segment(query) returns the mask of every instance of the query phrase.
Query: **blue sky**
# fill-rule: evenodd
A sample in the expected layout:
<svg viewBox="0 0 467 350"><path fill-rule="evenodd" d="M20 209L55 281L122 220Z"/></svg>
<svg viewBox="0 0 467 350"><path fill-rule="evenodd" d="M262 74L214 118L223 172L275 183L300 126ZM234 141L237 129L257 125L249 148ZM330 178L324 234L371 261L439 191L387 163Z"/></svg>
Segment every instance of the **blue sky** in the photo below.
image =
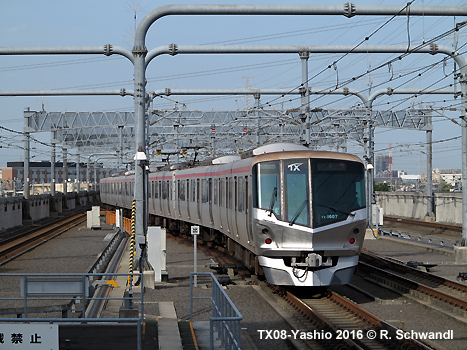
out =
<svg viewBox="0 0 467 350"><path fill-rule="evenodd" d="M443 34L453 27L454 19L446 17L399 17L383 25L390 17L298 16L170 16L157 21L150 29L147 36L148 49L172 43L181 45L230 44L261 45L355 45L381 27L367 43L373 45L407 44L410 36L411 44L418 44ZM152 9L170 2L141 0L53 1L42 2L30 0L18 1L1 0L0 17L1 46L95 46L107 44L132 48L135 24ZM298 55L269 54L265 55L192 55L166 56L155 58L147 69L148 91L166 88L211 89L242 88L245 84L245 77L249 78L250 86L256 88L295 88L301 83L301 64ZM122 88L133 89L133 66L125 59L117 56L75 55L59 56L0 56L0 90L73 89L117 89ZM461 135L461 129L450 118L457 120L461 112L442 110L448 108L460 108L459 101L451 96L426 96L419 97L401 96L381 97L375 103L375 109L401 109L411 106L432 106L438 111L434 120L434 148L433 164L435 168L461 168L461 140L444 141ZM429 65L442 61L443 55L412 55L392 65L392 71L386 66L345 86L358 90L376 89L399 86L406 88L444 87L453 82L452 71L454 62L447 60L446 67L441 63L419 76ZM24 108L57 112L72 111L132 111L134 101L129 97L0 97L0 126L22 131ZM418 131L389 130L378 128L376 132L376 150L383 154L387 153L388 144L392 143L395 169L402 169L412 174L424 171L426 164L424 151L425 133ZM155 99L156 108L173 109L174 101L185 103L189 110L235 110L244 106L243 97L190 97L171 96L170 99ZM345 57L337 64L339 80L343 81L389 61L397 55L371 54L353 54ZM23 158L19 136L0 130L0 168L8 162ZM357 98L336 96L318 98L311 96L311 107L332 108L352 108L360 102ZM343 55L322 54L309 57L309 77L313 76ZM321 88L335 87L337 77L334 69L327 69L309 82L311 87ZM416 0L413 5L467 5L467 1L455 0L442 1L428 0ZM48 149L36 143L33 153L35 160L49 160ZM406 1L387 1L354 2L360 4L406 5ZM343 4L344 1L293 1L297 4ZM455 37L449 35L441 38L438 43L452 47ZM350 143L349 152L361 155L362 149L356 142ZM458 48L466 43L465 28L458 33ZM288 2L267 0L252 2L256 4L284 4ZM299 106L301 101L297 99L284 105L287 109ZM44 141L50 141L49 135L36 135ZM245 4L251 1L233 1L224 3ZM266 96L261 99L263 103L273 99ZM202 3L223 3L203 0ZM455 22L461 22L467 19L460 17ZM179 2L195 4L194 0ZM459 51L467 52L465 46Z"/></svg>

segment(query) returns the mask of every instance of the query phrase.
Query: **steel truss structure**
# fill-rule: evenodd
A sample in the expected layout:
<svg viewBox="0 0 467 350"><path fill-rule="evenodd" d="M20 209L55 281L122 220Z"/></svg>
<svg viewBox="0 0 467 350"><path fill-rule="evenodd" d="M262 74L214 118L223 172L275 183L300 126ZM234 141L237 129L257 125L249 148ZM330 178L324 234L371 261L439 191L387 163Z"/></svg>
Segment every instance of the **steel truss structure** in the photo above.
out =
<svg viewBox="0 0 467 350"><path fill-rule="evenodd" d="M306 126L304 112L298 109L282 110L251 109L244 111L221 111L155 110L149 111L148 130L148 142L150 150L180 150L184 148L214 149L219 154L233 153L254 147L259 144L277 141L303 143ZM118 150L121 144L123 148L130 148L134 145L135 135L135 120L133 112L28 112L28 127L24 132L55 132L56 141L69 149L97 147L102 151ZM362 142L370 119L374 127L382 127L421 130L427 130L428 125L427 118L432 115L430 109L408 109L400 111L370 111L362 108L349 110L313 110L309 112L310 120L311 148L346 149L347 139Z"/></svg>

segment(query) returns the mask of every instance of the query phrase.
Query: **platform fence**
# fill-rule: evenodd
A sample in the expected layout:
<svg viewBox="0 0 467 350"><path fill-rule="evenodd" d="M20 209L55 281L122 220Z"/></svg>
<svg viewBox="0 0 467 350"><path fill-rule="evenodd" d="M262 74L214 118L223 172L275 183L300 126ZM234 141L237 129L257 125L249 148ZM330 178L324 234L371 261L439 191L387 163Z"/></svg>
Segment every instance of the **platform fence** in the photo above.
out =
<svg viewBox="0 0 467 350"><path fill-rule="evenodd" d="M1 286L7 286L7 290L11 286L18 285L17 291L11 291L12 297L0 297L0 305L8 306L0 309L0 329L2 324L31 323L74 323L78 324L91 323L135 323L137 327L137 349L142 350L141 334L144 311L144 293L140 293L139 301L141 306L139 317L135 318L99 318L99 316L92 317L91 308L97 303L107 304L112 301L121 304L131 304L135 298L124 293L122 297L110 297L110 292L99 293L101 288L125 287L118 285L114 279L119 276L129 277L127 273L88 273L84 274L72 273L44 274L1 274L0 276L0 294L4 294ZM68 311L80 314L81 317L68 318ZM134 277L141 278L143 284L143 273L133 273ZM41 317L31 318L29 314L37 314ZM47 313L51 313L54 317L46 318ZM56 313L61 313L62 318L57 318Z"/></svg>
<svg viewBox="0 0 467 350"><path fill-rule="evenodd" d="M105 215L106 219L106 224L111 225L116 225L116 215L114 211L103 211L102 213ZM130 234L131 230L131 219L124 217L122 218L122 222L123 228L122 226L122 231L127 233Z"/></svg>
<svg viewBox="0 0 467 350"><path fill-rule="evenodd" d="M214 350L214 333L216 331L221 342L221 347L229 350L236 349L241 350L241 331L240 322L243 318L240 313L215 277L213 273L209 272L198 272L196 273L190 273L190 322L193 322L193 301L196 299L210 299L212 306L212 316L210 319L210 349ZM196 297L193 295L194 281L194 276L210 276L212 285L212 294L208 297Z"/></svg>

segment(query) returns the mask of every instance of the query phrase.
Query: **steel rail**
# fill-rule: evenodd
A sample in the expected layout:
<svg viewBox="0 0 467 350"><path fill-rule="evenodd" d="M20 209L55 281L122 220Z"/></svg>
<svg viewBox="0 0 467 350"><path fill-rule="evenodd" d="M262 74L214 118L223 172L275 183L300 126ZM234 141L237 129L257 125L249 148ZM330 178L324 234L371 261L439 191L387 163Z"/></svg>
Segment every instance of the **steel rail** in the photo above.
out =
<svg viewBox="0 0 467 350"><path fill-rule="evenodd" d="M368 324L370 329L376 328L386 330L392 339L396 339L396 331L399 329L361 308L351 300L347 299L328 289L328 295L325 299L333 302L337 306L353 316L357 322L360 321ZM320 314L319 311L314 310L312 306L307 304L307 300L302 300L283 288L273 286L272 288L279 290L285 300L287 301L308 318L314 321L320 327L330 329L335 333L338 329L342 330L342 327L337 327L327 320L325 315ZM427 350L431 348L425 344L415 339L404 339L403 344L400 348L423 349ZM366 338L361 338L358 343L350 339L344 339L347 345L354 349L364 349L368 348L365 344ZM393 342L387 345L382 342L380 344L388 349L392 349L396 346ZM377 338L368 340L379 342Z"/></svg>
<svg viewBox="0 0 467 350"><path fill-rule="evenodd" d="M382 284L387 284L384 279L388 279L398 284L399 285L393 288L403 292L409 292L414 291L444 303L442 305L451 307L453 312L467 312L467 300L462 299L453 295L447 293L428 286L420 282L415 281L392 272L371 265L360 261L359 266L360 271L364 271L365 269L371 273L379 275L383 280L380 282L376 276L371 279L375 279Z"/></svg>
<svg viewBox="0 0 467 350"><path fill-rule="evenodd" d="M428 222L417 220L405 218L401 218L386 216L384 216L384 220L387 221L395 222L403 224L413 225L418 226L431 228L435 229L446 230L457 232L462 232L462 226L458 225L454 225L434 222Z"/></svg>
<svg viewBox="0 0 467 350"><path fill-rule="evenodd" d="M8 238L0 242L0 265L17 257L25 252L34 248L52 238L81 223L86 219L86 215L83 213L79 213L69 217L67 217L59 221L46 226L47 227L41 227L23 234Z"/></svg>
<svg viewBox="0 0 467 350"><path fill-rule="evenodd" d="M297 310L301 313L307 318L314 323L319 330L330 330L333 334L337 334L337 327L330 322L323 316L317 312L303 301L299 298L282 287L265 282L267 286L274 290L276 292L286 301ZM353 349L360 350L364 350L356 343L350 339L342 339L340 343L342 343L349 347Z"/></svg>
<svg viewBox="0 0 467 350"><path fill-rule="evenodd" d="M369 251L365 251L361 253L361 260L362 259L372 263L367 263L364 261L359 261L362 263L373 268L375 264L385 266L394 271L405 275L409 274L423 280L423 282L411 280L409 278L394 274L398 277L417 284L418 284L421 292L422 289L424 294L431 294L436 297L449 303L453 302L460 305L463 309L467 311L467 285L427 272L422 271L412 267L403 264L397 261L379 256ZM425 285L430 282L448 288L454 292L465 294L463 297L458 297ZM382 268L378 268L384 272L391 273ZM451 300L448 298L454 298Z"/></svg>
<svg viewBox="0 0 467 350"><path fill-rule="evenodd" d="M344 308L348 310L354 314L358 317L372 325L372 326L384 329L388 331L394 335L399 328L397 328L374 315L361 308L356 304L350 300L345 298L338 294L333 291L331 291L330 299L339 304ZM412 350L412 346L416 346L413 349L430 349L432 348L423 343L415 339L411 338L412 339L407 339L410 344L409 348Z"/></svg>

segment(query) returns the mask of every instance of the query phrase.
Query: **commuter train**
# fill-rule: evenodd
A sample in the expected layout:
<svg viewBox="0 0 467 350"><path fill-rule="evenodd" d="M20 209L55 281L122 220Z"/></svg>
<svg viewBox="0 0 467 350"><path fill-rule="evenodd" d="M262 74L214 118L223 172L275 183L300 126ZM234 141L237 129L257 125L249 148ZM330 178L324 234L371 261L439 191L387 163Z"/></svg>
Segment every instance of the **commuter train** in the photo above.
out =
<svg viewBox="0 0 467 350"><path fill-rule="evenodd" d="M192 225L200 225L200 239L222 245L249 268L259 274L263 274L270 283L278 285L307 286L323 286L349 283L356 267L366 228L365 178L363 162L356 156L343 153L311 150L305 146L286 143L276 143L262 146L238 156L225 156L194 166L176 167L149 173L147 195L150 224L161 225L188 235ZM101 202L117 207L131 208L134 188L134 174L125 176L110 177L101 180Z"/></svg>

